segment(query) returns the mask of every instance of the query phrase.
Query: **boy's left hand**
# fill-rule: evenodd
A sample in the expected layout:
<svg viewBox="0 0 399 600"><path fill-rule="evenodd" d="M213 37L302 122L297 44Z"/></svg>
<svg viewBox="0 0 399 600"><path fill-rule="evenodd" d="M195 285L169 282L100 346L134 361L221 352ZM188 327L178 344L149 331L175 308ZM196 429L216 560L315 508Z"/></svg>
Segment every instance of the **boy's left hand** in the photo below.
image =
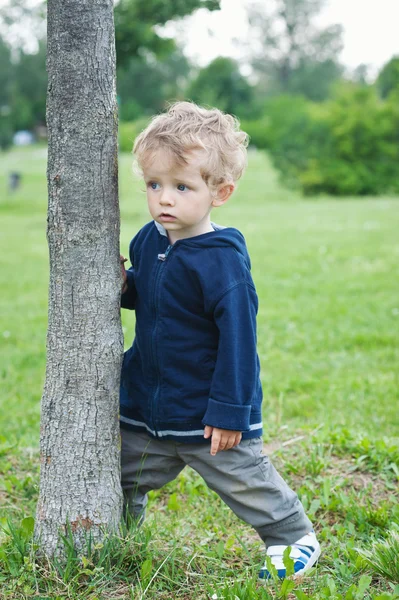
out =
<svg viewBox="0 0 399 600"><path fill-rule="evenodd" d="M239 431L228 430L205 425L204 438L207 439L212 437L211 444L211 448L210 452L213 456L217 454L218 451L227 450L232 448L240 443L243 434Z"/></svg>
<svg viewBox="0 0 399 600"><path fill-rule="evenodd" d="M122 294L126 292L128 286L127 283L127 279L126 270L124 264L127 260L123 255L120 255L120 262L123 280L122 293L121 291Z"/></svg>

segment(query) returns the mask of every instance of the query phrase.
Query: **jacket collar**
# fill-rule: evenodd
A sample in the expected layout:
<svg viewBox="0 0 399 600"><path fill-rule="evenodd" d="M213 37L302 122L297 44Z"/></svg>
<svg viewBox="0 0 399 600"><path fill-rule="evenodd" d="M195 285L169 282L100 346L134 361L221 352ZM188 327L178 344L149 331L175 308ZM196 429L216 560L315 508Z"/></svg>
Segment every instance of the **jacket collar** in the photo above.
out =
<svg viewBox="0 0 399 600"><path fill-rule="evenodd" d="M164 227L159 223L154 220L154 223L160 235L167 237L167 233ZM214 230L217 231L221 230L226 228L227 227L223 226L217 224L213 222L211 222L211 224Z"/></svg>

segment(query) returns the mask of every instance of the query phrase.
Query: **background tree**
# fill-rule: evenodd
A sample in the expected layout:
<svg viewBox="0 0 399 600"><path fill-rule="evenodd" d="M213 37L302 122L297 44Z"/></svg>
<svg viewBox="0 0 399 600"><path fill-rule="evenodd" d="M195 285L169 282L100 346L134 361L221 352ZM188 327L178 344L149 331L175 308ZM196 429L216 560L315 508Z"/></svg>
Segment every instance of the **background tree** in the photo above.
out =
<svg viewBox="0 0 399 600"><path fill-rule="evenodd" d="M272 0L268 2L254 2L250 5L248 14L251 31L251 45L250 50L252 66L262 81L264 86L269 93L300 93L311 99L320 100L328 96L329 84L339 77L341 70L336 58L342 48L342 27L336 24L322 29L314 23L327 0Z"/></svg>
<svg viewBox="0 0 399 600"><path fill-rule="evenodd" d="M342 74L342 68L334 59L329 59L319 62L307 59L301 59L291 73L288 91L292 94L302 95L315 102L323 101L331 95L331 90L334 83L338 81Z"/></svg>
<svg viewBox="0 0 399 600"><path fill-rule="evenodd" d="M11 59L11 52L9 47L0 36L0 150L8 148L11 145L12 141L13 128L10 121L10 117L11 109L10 105L11 87L12 68Z"/></svg>
<svg viewBox="0 0 399 600"><path fill-rule="evenodd" d="M146 48L159 57L166 56L176 47L173 39L160 36L155 26L163 25L169 21L189 15L199 8L205 8L209 10L216 10L220 8L220 0L120 0L115 7L116 48L118 65L126 64L129 58L138 54L140 48Z"/></svg>
<svg viewBox="0 0 399 600"><path fill-rule="evenodd" d="M141 51L139 56L130 58L125 64L118 68L118 94L120 105L120 118L125 121L137 119L144 115L152 115L162 110L168 100L182 98L186 87L191 68L189 62L180 49L178 47L162 60L158 60L152 53Z"/></svg>
<svg viewBox="0 0 399 600"><path fill-rule="evenodd" d="M46 42L41 40L39 43L38 51L34 53L19 52L18 57L13 66L11 105L12 112L11 112L14 129L30 129L39 124L45 124L47 79L46 68Z"/></svg>
<svg viewBox="0 0 399 600"><path fill-rule="evenodd" d="M363 86L366 86L370 84L368 84L369 74L369 65L365 64L366 63L361 63L354 69L351 75L351 79L353 82Z"/></svg>
<svg viewBox="0 0 399 600"><path fill-rule="evenodd" d="M76 548L82 549L87 535L100 540L106 530L117 530L121 515L121 492L119 478L119 378L123 349L120 315L119 215L117 191L117 122L113 12L113 0L48 0L48 105L47 120L49 135L48 182L49 199L47 232L50 255L50 276L46 379L42 398L40 491L35 524L35 537L46 555L58 554L59 530L72 534Z"/></svg>
<svg viewBox="0 0 399 600"><path fill-rule="evenodd" d="M46 52L44 41L40 41L38 51L34 53L28 53L22 50L13 50L0 35L0 147L6 147L12 140L13 132L19 129L33 129L36 125L45 123L45 110L47 77L45 68Z"/></svg>
<svg viewBox="0 0 399 600"><path fill-rule="evenodd" d="M248 82L245 77L241 75L237 62L230 58L224 57L218 57L212 61L209 65L199 71L199 73L190 86L187 92L188 97L198 103L217 107L224 111L241 116L247 116L251 110L251 105L253 98L253 91L251 86Z"/></svg>
<svg viewBox="0 0 399 600"><path fill-rule="evenodd" d="M118 91L121 107L121 118L127 121L162 110L167 100L183 97L191 68L183 52L173 40L160 36L156 24L161 25L172 19L183 17L200 8L215 10L219 8L220 0L145 0L120 0L115 7L116 34L118 50ZM13 130L21 129L32 129L45 122L45 108L47 77L45 64L46 28L46 3L26 0L7 0L0 8L0 83L4 81L0 91L0 147L11 142ZM28 38L22 31L29 31Z"/></svg>
<svg viewBox="0 0 399 600"><path fill-rule="evenodd" d="M399 56L394 56L391 60L386 63L380 72L377 79L377 88L382 98L386 98L392 91L399 88Z"/></svg>

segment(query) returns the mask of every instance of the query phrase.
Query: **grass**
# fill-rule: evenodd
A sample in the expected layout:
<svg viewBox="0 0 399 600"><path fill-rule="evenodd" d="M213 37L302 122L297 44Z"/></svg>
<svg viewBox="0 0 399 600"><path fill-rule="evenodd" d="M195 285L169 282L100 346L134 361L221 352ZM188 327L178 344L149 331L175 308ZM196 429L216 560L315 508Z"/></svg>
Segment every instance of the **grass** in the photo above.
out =
<svg viewBox="0 0 399 600"><path fill-rule="evenodd" d="M251 153L249 169L229 205L214 212L214 221L239 227L246 236L260 301L258 332L264 394L265 445L281 473L297 490L316 527L324 551L314 575L298 582L259 584L256 571L263 560L261 544L254 533L236 519L194 472L187 470L165 488L152 493L149 518L142 529L126 528L99 547L91 547L86 558L77 557L69 545L67 565L48 564L36 558L31 536L37 494L40 400L44 378L47 307L48 255L45 235L46 213L45 149L36 147L0 155L0 277L2 293L0 303L0 599L181 599L251 600L255 598L388 600L399 597L397 553L399 450L398 390L399 326L398 263L399 255L399 198L342 199L324 198L305 200L281 187L265 156ZM121 221L121 250L125 255L132 235L149 219L141 185L130 175L129 155L120 156ZM6 174L16 168L23 174L22 188L11 196L6 193ZM123 313L126 347L132 343L134 324L132 313Z"/></svg>

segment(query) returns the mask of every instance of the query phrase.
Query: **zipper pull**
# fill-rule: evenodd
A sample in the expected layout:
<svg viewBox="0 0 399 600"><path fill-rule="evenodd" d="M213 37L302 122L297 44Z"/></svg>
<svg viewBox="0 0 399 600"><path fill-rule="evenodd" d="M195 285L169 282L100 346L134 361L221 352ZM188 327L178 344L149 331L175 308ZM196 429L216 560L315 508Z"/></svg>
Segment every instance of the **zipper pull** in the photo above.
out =
<svg viewBox="0 0 399 600"><path fill-rule="evenodd" d="M172 247L172 245L169 245L167 248L165 253L162 253L158 254L158 259L162 261L165 261Z"/></svg>

